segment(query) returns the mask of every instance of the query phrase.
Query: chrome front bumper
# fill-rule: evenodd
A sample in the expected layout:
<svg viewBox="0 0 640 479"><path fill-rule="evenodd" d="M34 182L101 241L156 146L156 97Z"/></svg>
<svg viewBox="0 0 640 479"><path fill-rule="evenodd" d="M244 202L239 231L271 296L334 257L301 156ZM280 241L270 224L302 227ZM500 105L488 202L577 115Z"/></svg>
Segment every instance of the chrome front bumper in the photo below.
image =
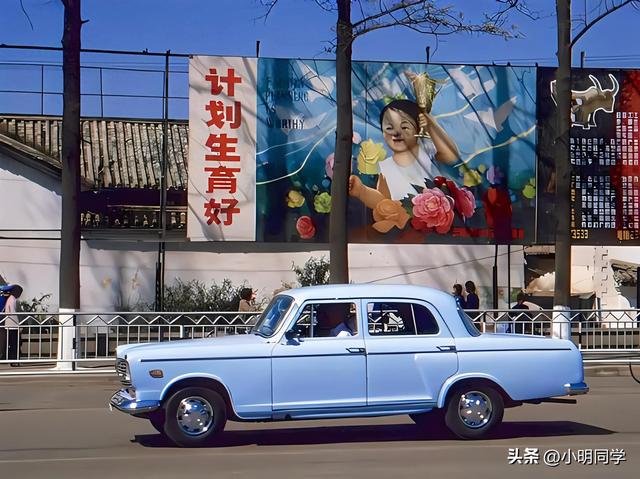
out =
<svg viewBox="0 0 640 479"><path fill-rule="evenodd" d="M589 388L587 384L583 382L578 383L573 383L564 385L567 395L580 395L585 394L589 392Z"/></svg>
<svg viewBox="0 0 640 479"><path fill-rule="evenodd" d="M110 410L116 409L129 414L136 415L150 412L160 408L160 401L138 401L129 393L127 389L121 389L112 396L109 403Z"/></svg>

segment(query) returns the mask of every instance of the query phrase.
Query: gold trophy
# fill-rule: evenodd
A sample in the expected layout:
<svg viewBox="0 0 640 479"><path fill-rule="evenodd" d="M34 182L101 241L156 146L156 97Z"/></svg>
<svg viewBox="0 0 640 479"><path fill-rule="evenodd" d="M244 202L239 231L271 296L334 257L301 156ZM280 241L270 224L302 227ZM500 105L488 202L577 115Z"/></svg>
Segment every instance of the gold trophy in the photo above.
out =
<svg viewBox="0 0 640 479"><path fill-rule="evenodd" d="M433 79L426 72L417 74L410 71L406 71L405 74L412 83L412 86L415 94L417 105L421 112L425 114L425 115L431 112L434 99L438 92L436 89L436 84L444 82ZM421 127L419 132L414 136L421 138L428 138L430 137L423 127Z"/></svg>

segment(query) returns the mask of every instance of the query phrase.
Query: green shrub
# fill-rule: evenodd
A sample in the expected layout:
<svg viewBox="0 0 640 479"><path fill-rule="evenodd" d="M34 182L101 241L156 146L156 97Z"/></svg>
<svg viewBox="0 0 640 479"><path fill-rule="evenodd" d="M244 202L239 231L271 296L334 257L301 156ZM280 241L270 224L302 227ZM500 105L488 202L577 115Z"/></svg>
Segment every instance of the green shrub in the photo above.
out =
<svg viewBox="0 0 640 479"><path fill-rule="evenodd" d="M186 282L180 279L176 279L173 285L165 286L164 310L170 312L183 312L196 311L200 312L219 311L238 311L239 297L241 289L246 287L245 282L240 285L235 285L228 279L224 279L221 284L214 283L209 286L197 280L193 280Z"/></svg>
<svg viewBox="0 0 640 479"><path fill-rule="evenodd" d="M28 301L20 300L17 301L17 308L16 308L18 312L31 312L35 313L37 312L44 313L48 312L49 307L48 302L52 295L53 294L45 294L38 298L35 297Z"/></svg>
<svg viewBox="0 0 640 479"><path fill-rule="evenodd" d="M312 257L307 260L302 267L298 266L294 263L292 265L292 269L295 273L300 286L307 286L329 284L329 272L330 262L323 256L319 258Z"/></svg>

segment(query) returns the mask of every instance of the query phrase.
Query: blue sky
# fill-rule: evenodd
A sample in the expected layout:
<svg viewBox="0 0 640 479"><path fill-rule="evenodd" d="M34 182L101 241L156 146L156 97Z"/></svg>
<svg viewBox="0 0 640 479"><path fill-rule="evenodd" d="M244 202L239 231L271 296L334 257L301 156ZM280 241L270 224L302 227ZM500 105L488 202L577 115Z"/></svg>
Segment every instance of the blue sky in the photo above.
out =
<svg viewBox="0 0 640 479"><path fill-rule="evenodd" d="M332 58L323 50L333 35L334 15L323 11L311 0L281 0L266 21L260 17L266 12L257 0L83 0L83 18L90 21L83 26L83 48L165 51L222 55L255 55L255 40L261 40L261 56L311 58ZM411 62L425 61L425 46L432 46L432 62L475 63L505 62L555 65L555 2L551 0L529 0L529 6L541 13L541 19L533 21L521 15L513 15L511 22L518 25L525 38L507 41L496 37L463 35L450 36L439 40L401 28L377 31L358 39L354 46L354 59ZM574 59L578 62L580 49L587 52L587 66L632 68L640 66L636 33L640 12L628 7L615 13L589 32L574 50ZM60 0L22 0L33 24L33 30L21 10L19 0L1 0L0 43L59 46L62 34L63 8ZM162 79L152 72L134 80L118 72L111 72L103 78L105 90L116 92L126 82L128 91L143 91L147 77L155 93L161 93ZM1 66L0 71L0 89L11 89L10 85L39 89L40 73L34 68L24 67L19 72L16 66ZM162 59L147 57L123 57L84 55L84 65L148 67L154 69L162 66ZM0 62L61 62L59 53L33 52L0 49ZM448 1L463 7L468 17L476 17L495 3L491 0ZM47 86L55 90L59 86L61 74L52 67L45 72ZM172 78L172 94L185 96L184 81L177 72ZM86 71L84 92L97 90L97 72ZM17 98L0 93L0 111L10 111ZM45 110L54 111L60 106L59 98L51 94L45 98ZM86 98L85 113L94 115L98 107L98 99ZM38 107L41 100L23 95L25 111ZM574 13L580 16L584 7L584 0L574 0ZM173 101L172 108L181 117L183 100ZM186 63L180 60L171 63L173 68L184 71ZM109 105L111 116L119 109L116 98ZM596 4L595 0L587 0L588 5Z"/></svg>

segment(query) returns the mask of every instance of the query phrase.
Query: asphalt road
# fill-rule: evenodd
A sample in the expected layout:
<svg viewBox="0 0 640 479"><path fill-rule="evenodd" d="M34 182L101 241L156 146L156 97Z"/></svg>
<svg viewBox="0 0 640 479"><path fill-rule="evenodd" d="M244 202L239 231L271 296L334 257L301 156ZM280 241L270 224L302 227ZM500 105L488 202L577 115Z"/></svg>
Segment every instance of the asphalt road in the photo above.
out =
<svg viewBox="0 0 640 479"><path fill-rule="evenodd" d="M593 392L578 399L578 405L548 404L515 408L506 411L504 422L492 439L470 442L456 440L443 433L422 432L406 416L355 420L288 422L253 424L230 422L220 443L214 447L187 450L173 447L146 422L106 408L108 397L119 386L115 380L104 377L67 377L50 378L0 378L0 478L205 478L241 477L248 478L348 477L353 478L452 478L549 477L638 478L640 469L640 386L628 377L588 377ZM577 464L575 459L589 460L579 455L595 449L605 449L611 460L611 449L624 449L626 460L617 465L595 465ZM509 448L518 448L522 457L525 448L538 448L539 464L509 464ZM543 456L553 449L566 456L557 467L544 465ZM570 456L572 465L565 464Z"/></svg>

